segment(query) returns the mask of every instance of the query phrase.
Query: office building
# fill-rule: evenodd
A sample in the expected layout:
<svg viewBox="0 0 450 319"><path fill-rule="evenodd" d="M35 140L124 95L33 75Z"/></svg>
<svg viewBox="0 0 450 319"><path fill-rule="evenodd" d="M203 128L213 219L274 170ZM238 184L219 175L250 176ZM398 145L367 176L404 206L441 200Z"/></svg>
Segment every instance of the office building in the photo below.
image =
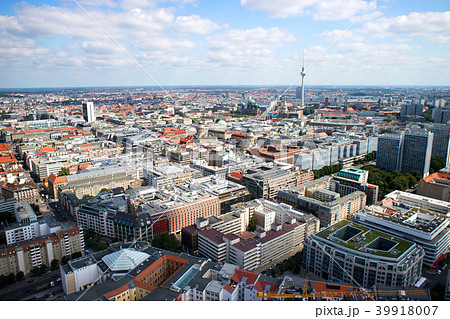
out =
<svg viewBox="0 0 450 319"><path fill-rule="evenodd" d="M446 160L447 166L450 162L450 125L433 123L426 125L426 129L434 134L433 140L432 155L434 157L442 157Z"/></svg>
<svg viewBox="0 0 450 319"><path fill-rule="evenodd" d="M93 102L85 101L83 101L82 104L82 109L83 119L88 123L94 122L96 118L95 117L94 105Z"/></svg>
<svg viewBox="0 0 450 319"><path fill-rule="evenodd" d="M367 205L375 204L378 200L378 185L370 184L368 182L368 171L352 167L347 167L349 168L344 168L335 175L334 175L330 182L330 190L338 193L343 196L350 194L356 191L361 191L365 193L367 197Z"/></svg>
<svg viewBox="0 0 450 319"><path fill-rule="evenodd" d="M276 260L281 260L293 255L302 249L305 238L306 227L305 223L290 219L289 222L281 225L272 222L269 230L258 229L253 234L246 232L239 234L224 234L214 229L202 230L198 232L198 250L201 255L222 262L229 262L248 270L254 270L267 267L274 264Z"/></svg>
<svg viewBox="0 0 450 319"><path fill-rule="evenodd" d="M434 134L430 132L415 131L395 135L391 134L385 134L379 137L377 154L376 167L390 171L397 170L404 172L409 172L413 170L417 170L421 176L425 177L429 171Z"/></svg>
<svg viewBox="0 0 450 319"><path fill-rule="evenodd" d="M304 268L318 276L330 281L341 283L351 283L355 281L360 285L366 288L371 288L375 285L391 287L411 287L420 279L424 254L423 249L414 243L365 226L347 221L341 221L306 239L302 255L302 263Z"/></svg>
<svg viewBox="0 0 450 319"><path fill-rule="evenodd" d="M355 214L355 219L358 223L402 238L406 240L411 241L423 248L425 253L423 261L425 265L432 266L446 252L450 245L450 231L448 228L450 222L449 218L441 214L430 212L426 210L418 208L413 208L407 209L396 206L385 207L376 205L372 205Z"/></svg>
<svg viewBox="0 0 450 319"><path fill-rule="evenodd" d="M400 191L396 190L386 195L382 202L383 204L392 205L409 208L418 207L430 211L440 213L449 217L450 217L450 202L440 200L407 192Z"/></svg>
<svg viewBox="0 0 450 319"><path fill-rule="evenodd" d="M248 170L242 177L241 183L246 186L254 198L276 199L279 190L280 190L296 186L296 177L294 173L280 168L267 168L263 166L258 168Z"/></svg>
<svg viewBox="0 0 450 319"><path fill-rule="evenodd" d="M330 190L331 181L332 177L326 176L321 178L297 187L279 190L277 199L279 202L287 204L298 210L308 212L320 219L320 225L325 226L329 225L341 220L348 219L365 206L366 204L367 195L361 191L357 190L341 197L339 193Z"/></svg>

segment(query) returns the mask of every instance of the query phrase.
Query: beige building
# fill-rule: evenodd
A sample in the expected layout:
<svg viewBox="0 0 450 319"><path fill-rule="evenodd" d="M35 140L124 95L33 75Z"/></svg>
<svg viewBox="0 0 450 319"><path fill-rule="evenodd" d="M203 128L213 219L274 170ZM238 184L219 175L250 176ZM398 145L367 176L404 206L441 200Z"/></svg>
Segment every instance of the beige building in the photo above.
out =
<svg viewBox="0 0 450 319"><path fill-rule="evenodd" d="M84 255L84 237L82 229L78 227L72 227L66 224L63 229L51 234L38 237L25 241L5 246L0 249L0 275L7 275L11 273L15 274L21 271L25 274L30 273L33 268L43 265L50 267L53 259L61 260L65 256L69 256L77 251Z"/></svg>

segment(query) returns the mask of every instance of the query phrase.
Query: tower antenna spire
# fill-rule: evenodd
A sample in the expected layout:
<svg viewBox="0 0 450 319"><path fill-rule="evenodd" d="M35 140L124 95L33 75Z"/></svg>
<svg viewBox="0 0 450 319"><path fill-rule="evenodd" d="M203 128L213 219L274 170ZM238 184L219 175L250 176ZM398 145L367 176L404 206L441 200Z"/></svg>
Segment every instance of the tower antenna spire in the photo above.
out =
<svg viewBox="0 0 450 319"><path fill-rule="evenodd" d="M304 71L304 49L303 52L303 57L301 73L300 74L302 79L302 83L301 100L301 108L303 108L305 107L304 98L304 78L306 74Z"/></svg>

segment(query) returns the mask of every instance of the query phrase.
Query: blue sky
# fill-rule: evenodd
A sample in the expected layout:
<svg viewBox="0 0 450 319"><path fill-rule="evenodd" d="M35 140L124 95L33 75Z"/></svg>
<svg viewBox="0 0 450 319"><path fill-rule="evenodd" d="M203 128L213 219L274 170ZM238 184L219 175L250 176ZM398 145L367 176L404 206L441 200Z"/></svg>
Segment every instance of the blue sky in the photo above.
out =
<svg viewBox="0 0 450 319"><path fill-rule="evenodd" d="M0 88L19 87L116 86L126 85L137 86L155 85L154 81L116 44L114 39L162 85L290 85L298 79L303 50L305 53L306 84L318 85L450 85L450 4L446 1L434 1L380 0L376 2L360 0L175 0L78 0L79 6L72 0L0 1ZM110 37L88 16L86 12L112 36Z"/></svg>

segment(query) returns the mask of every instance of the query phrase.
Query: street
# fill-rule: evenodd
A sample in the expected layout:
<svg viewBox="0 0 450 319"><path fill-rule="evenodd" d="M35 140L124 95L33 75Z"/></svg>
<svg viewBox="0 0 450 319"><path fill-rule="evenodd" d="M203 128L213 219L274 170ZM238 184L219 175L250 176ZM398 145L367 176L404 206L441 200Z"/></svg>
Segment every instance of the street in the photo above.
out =
<svg viewBox="0 0 450 319"><path fill-rule="evenodd" d="M53 299L53 297L63 294L62 283L58 279L60 276L60 271L57 269L43 275L35 277L28 276L15 283L0 289L0 301L25 300L42 300ZM54 286L50 287L50 282L54 282Z"/></svg>

